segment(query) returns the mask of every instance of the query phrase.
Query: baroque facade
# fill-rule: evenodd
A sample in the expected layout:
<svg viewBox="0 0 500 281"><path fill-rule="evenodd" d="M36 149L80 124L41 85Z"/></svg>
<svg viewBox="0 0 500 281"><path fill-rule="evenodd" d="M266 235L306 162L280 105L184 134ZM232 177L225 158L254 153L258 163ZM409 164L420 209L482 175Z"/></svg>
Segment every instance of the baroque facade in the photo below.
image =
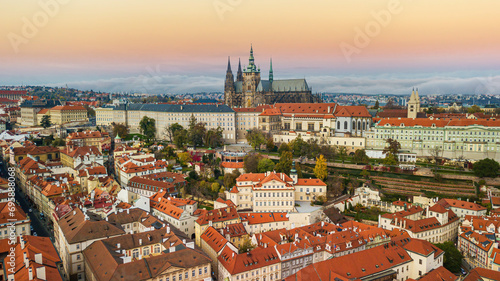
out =
<svg viewBox="0 0 500 281"><path fill-rule="evenodd" d="M255 107L261 104L272 104L280 102L296 103L319 102L319 97L314 96L305 79L292 79L274 80L272 65L272 60L270 63L269 80L262 80L260 69L255 65L253 52L253 48L250 49L249 65L242 70L240 61L235 81L231 68L230 60L228 58L228 63L224 91L224 103L230 107L242 107L244 108Z"/></svg>

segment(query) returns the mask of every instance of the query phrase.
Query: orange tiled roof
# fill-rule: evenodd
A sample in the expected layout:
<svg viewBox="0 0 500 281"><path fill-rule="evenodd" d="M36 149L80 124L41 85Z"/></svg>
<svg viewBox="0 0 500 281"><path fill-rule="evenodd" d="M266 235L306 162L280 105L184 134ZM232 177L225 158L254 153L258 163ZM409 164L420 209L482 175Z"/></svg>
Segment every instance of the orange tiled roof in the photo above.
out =
<svg viewBox="0 0 500 281"><path fill-rule="evenodd" d="M76 110L85 110L86 112L86 108L82 106L71 106L65 105L67 106L56 106L50 109L53 110L65 111Z"/></svg>
<svg viewBox="0 0 500 281"><path fill-rule="evenodd" d="M443 198L437 202L437 204L441 204L443 207L448 208L453 207L457 208L466 209L474 211L479 211L486 210L486 207L484 207L475 203L453 199Z"/></svg>
<svg viewBox="0 0 500 281"><path fill-rule="evenodd" d="M201 239L207 243L209 247L210 247L217 253L219 253L224 247L228 242L226 238L219 233L216 229L211 226L210 225L200 237Z"/></svg>

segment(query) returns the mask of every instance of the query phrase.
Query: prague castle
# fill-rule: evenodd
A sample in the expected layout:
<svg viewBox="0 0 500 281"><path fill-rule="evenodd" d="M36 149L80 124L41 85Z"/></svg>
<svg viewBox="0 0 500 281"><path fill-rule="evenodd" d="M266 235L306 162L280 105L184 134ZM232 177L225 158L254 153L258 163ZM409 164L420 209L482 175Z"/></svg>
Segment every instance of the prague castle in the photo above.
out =
<svg viewBox="0 0 500 281"><path fill-rule="evenodd" d="M261 80L260 69L254 64L253 48L251 48L248 66L242 70L240 61L235 81L231 68L230 59L228 62L224 91L224 100L225 104L231 107L242 107L246 108L255 107L261 104L288 103L307 103L320 102L319 98L313 95L311 89L308 85L305 79L292 79L274 80L273 76L272 61L270 61L269 80Z"/></svg>

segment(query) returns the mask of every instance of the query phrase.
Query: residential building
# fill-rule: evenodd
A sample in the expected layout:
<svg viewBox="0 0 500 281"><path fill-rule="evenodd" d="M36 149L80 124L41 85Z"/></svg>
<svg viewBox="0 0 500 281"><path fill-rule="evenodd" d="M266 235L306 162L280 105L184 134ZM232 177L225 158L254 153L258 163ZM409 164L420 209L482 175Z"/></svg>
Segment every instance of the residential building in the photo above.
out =
<svg viewBox="0 0 500 281"><path fill-rule="evenodd" d="M51 117L51 123L61 125L71 122L78 121L88 121L87 110L85 107L77 105L75 106L65 105L63 106L56 106L50 109L48 113Z"/></svg>
<svg viewBox="0 0 500 281"><path fill-rule="evenodd" d="M281 264L280 259L274 247L265 248L259 247L246 253L239 254L235 252L229 247L225 247L222 252L218 257L218 280L242 281L259 280L279 280L281 277Z"/></svg>
<svg viewBox="0 0 500 281"><path fill-rule="evenodd" d="M35 100L27 100L23 102L20 106L21 121L19 123L23 126L37 126L40 122L37 115L39 111L43 109L48 109L60 105L59 100L46 100L39 99Z"/></svg>
<svg viewBox="0 0 500 281"><path fill-rule="evenodd" d="M164 221L169 223L184 233L193 240L196 232L195 225L196 216L193 216L197 208L197 203L193 200L168 197L167 191L161 191L150 198L151 213ZM200 236L196 236L198 240Z"/></svg>
<svg viewBox="0 0 500 281"><path fill-rule="evenodd" d="M64 278L71 280L86 280L85 273L85 259L82 252L95 241L117 236L124 235L125 231L121 228L104 220L92 220L77 207L59 219L58 224L54 226L55 245L58 251L64 266Z"/></svg>
<svg viewBox="0 0 500 281"><path fill-rule="evenodd" d="M236 185L226 190L226 198L230 200L241 210L251 210L254 212L296 212L295 201L311 201L318 200L320 196L326 197L326 184L322 181L318 179L299 179L294 169L290 176L283 173L270 172L253 174L253 173L240 175L236 180Z"/></svg>
<svg viewBox="0 0 500 281"><path fill-rule="evenodd" d="M442 266L444 253L443 251L426 241L417 239L405 238L404 242L393 242L348 255L315 263L286 278L287 281L296 280L309 280L311 281L320 280L406 280L410 278L416 279L424 275L428 272Z"/></svg>
<svg viewBox="0 0 500 281"><path fill-rule="evenodd" d="M102 146L106 144L111 144L111 139L108 133L97 131L92 131L88 130L86 131L70 133L66 138L66 143L70 142L75 146L80 146L78 147L87 146L94 146L98 148L102 153Z"/></svg>
<svg viewBox="0 0 500 281"><path fill-rule="evenodd" d="M170 179L170 182L168 181L151 180L140 176L135 176L128 181L128 190L135 193L148 198L160 191L164 191L170 196L178 196L178 191L173 183L173 179Z"/></svg>
<svg viewBox="0 0 500 281"><path fill-rule="evenodd" d="M115 172L122 186L127 186L130 179L136 176L140 176L143 177L147 175L156 174L163 172L167 172L167 163L161 160L157 160L153 157L143 157L133 158L135 157L122 156L121 158L115 159Z"/></svg>
<svg viewBox="0 0 500 281"><path fill-rule="evenodd" d="M32 145L28 146L22 147L17 147L11 148L10 155L10 164L14 165L14 164L18 163L23 159L31 155L35 160L45 162L49 160L55 161L60 159L60 152L58 148L50 146L37 146Z"/></svg>
<svg viewBox="0 0 500 281"><path fill-rule="evenodd" d="M444 198L436 202L436 204L440 204L442 206L446 209L451 210L462 220L468 215L475 216L484 216L487 212L487 208L475 203L471 202L453 199Z"/></svg>
<svg viewBox="0 0 500 281"><path fill-rule="evenodd" d="M30 219L17 203L10 201L6 202L0 202L0 239L7 239L19 236L26 235L31 235L30 225L31 221Z"/></svg>
<svg viewBox="0 0 500 281"><path fill-rule="evenodd" d="M241 219L235 207L234 206L230 206L226 208L216 209L212 210L201 213L195 222L195 233L196 245L200 247L201 243L201 236L205 231L209 227L213 227L216 229L220 229L225 227L228 225L241 222Z"/></svg>
<svg viewBox="0 0 500 281"><path fill-rule="evenodd" d="M0 240L0 254L2 267L0 271L0 280L31 280L62 281L64 280L61 273L62 269L62 265L61 260L56 250L48 237L27 236L20 236L13 239L6 239Z"/></svg>
<svg viewBox="0 0 500 281"><path fill-rule="evenodd" d="M494 234L486 233L481 233L470 230L469 231L465 231L458 236L457 249L464 255L466 263L473 268L478 267L490 269L492 268L492 263L495 257L496 256L492 254L494 249L498 249L499 245L498 242L496 242Z"/></svg>
<svg viewBox="0 0 500 281"><path fill-rule="evenodd" d="M477 267L479 268L475 268L468 272L468 273L463 280L464 281L475 281L479 280L486 281L491 281L500 280L500 272L495 270L491 270Z"/></svg>
<svg viewBox="0 0 500 281"><path fill-rule="evenodd" d="M260 106L247 108L243 107L232 107L235 112L236 120L235 124L236 130L236 142L247 142L246 137L248 131L254 129L260 129L259 122L259 115L266 109L271 107L271 105L258 105Z"/></svg>
<svg viewBox="0 0 500 281"><path fill-rule="evenodd" d="M102 154L96 146L90 146L76 147L71 143L67 145L66 149L61 150L61 162L65 167L69 167L75 169L80 165L91 166L104 166L104 159Z"/></svg>
<svg viewBox="0 0 500 281"><path fill-rule="evenodd" d="M386 140L391 138L398 141L401 145L401 149L417 154L417 157L426 157L431 156L431 150L437 147L441 152L441 157L456 159L462 158L474 160L490 158L500 161L500 120L494 119L441 119L415 118L389 118L385 119L381 119L370 131L366 132L366 149L382 150L387 145Z"/></svg>
<svg viewBox="0 0 500 281"><path fill-rule="evenodd" d="M216 277L218 274L218 256L221 254L225 247L229 247L233 252L237 253L238 249L233 245L218 231L214 228L210 226L203 233L200 240L201 241L200 248L209 256L211 260L212 267Z"/></svg>
<svg viewBox="0 0 500 281"><path fill-rule="evenodd" d="M129 208L129 209L117 211L110 213L105 219L109 222L113 224L118 225L127 233L133 234L136 233L142 233L150 230L164 228L164 223L154 216L143 210L136 208Z"/></svg>
<svg viewBox="0 0 500 281"><path fill-rule="evenodd" d="M223 129L222 137L226 143L235 143L236 138L235 121L235 113L231 108L226 105L210 104L124 104L113 108L113 122L123 124L129 127L132 132L138 131L140 120L145 116L155 119L157 131L157 137L159 138L165 134L164 128L166 128L172 124L177 123L184 127L188 127L191 116L194 116L198 122L203 122L207 130L221 128ZM109 109L96 108L96 120L98 126L108 124L109 121L101 119L107 119L109 114Z"/></svg>
<svg viewBox="0 0 500 281"><path fill-rule="evenodd" d="M94 242L84 250L86 280L92 281L119 280L125 277L129 280L142 280L146 281L169 280L187 281L192 280L211 280L211 266L209 257L199 250L195 250L192 242L186 244L168 229L163 228L145 233L128 234L117 237L100 240Z"/></svg>
<svg viewBox="0 0 500 281"><path fill-rule="evenodd" d="M448 241L454 241L458 234L459 218L453 211L447 210L442 206L436 203L435 205L425 210L417 206L410 207L405 210L389 214L379 215L379 227L389 230L398 229L402 229L407 231L410 237L422 239L434 243L442 243Z"/></svg>

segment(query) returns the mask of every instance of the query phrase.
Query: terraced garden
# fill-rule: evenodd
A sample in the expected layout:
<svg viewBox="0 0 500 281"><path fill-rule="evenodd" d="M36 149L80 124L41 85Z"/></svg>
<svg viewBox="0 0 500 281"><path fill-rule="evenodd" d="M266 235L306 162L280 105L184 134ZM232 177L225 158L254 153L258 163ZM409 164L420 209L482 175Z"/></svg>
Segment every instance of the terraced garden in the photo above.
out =
<svg viewBox="0 0 500 281"><path fill-rule="evenodd" d="M398 193L412 195L416 195L420 194L424 191L431 192L443 195L457 197L471 197L475 196L475 187L471 184L465 184L465 182L443 183L420 181L411 180L376 176L372 176L373 183L381 187L383 191L394 193Z"/></svg>

